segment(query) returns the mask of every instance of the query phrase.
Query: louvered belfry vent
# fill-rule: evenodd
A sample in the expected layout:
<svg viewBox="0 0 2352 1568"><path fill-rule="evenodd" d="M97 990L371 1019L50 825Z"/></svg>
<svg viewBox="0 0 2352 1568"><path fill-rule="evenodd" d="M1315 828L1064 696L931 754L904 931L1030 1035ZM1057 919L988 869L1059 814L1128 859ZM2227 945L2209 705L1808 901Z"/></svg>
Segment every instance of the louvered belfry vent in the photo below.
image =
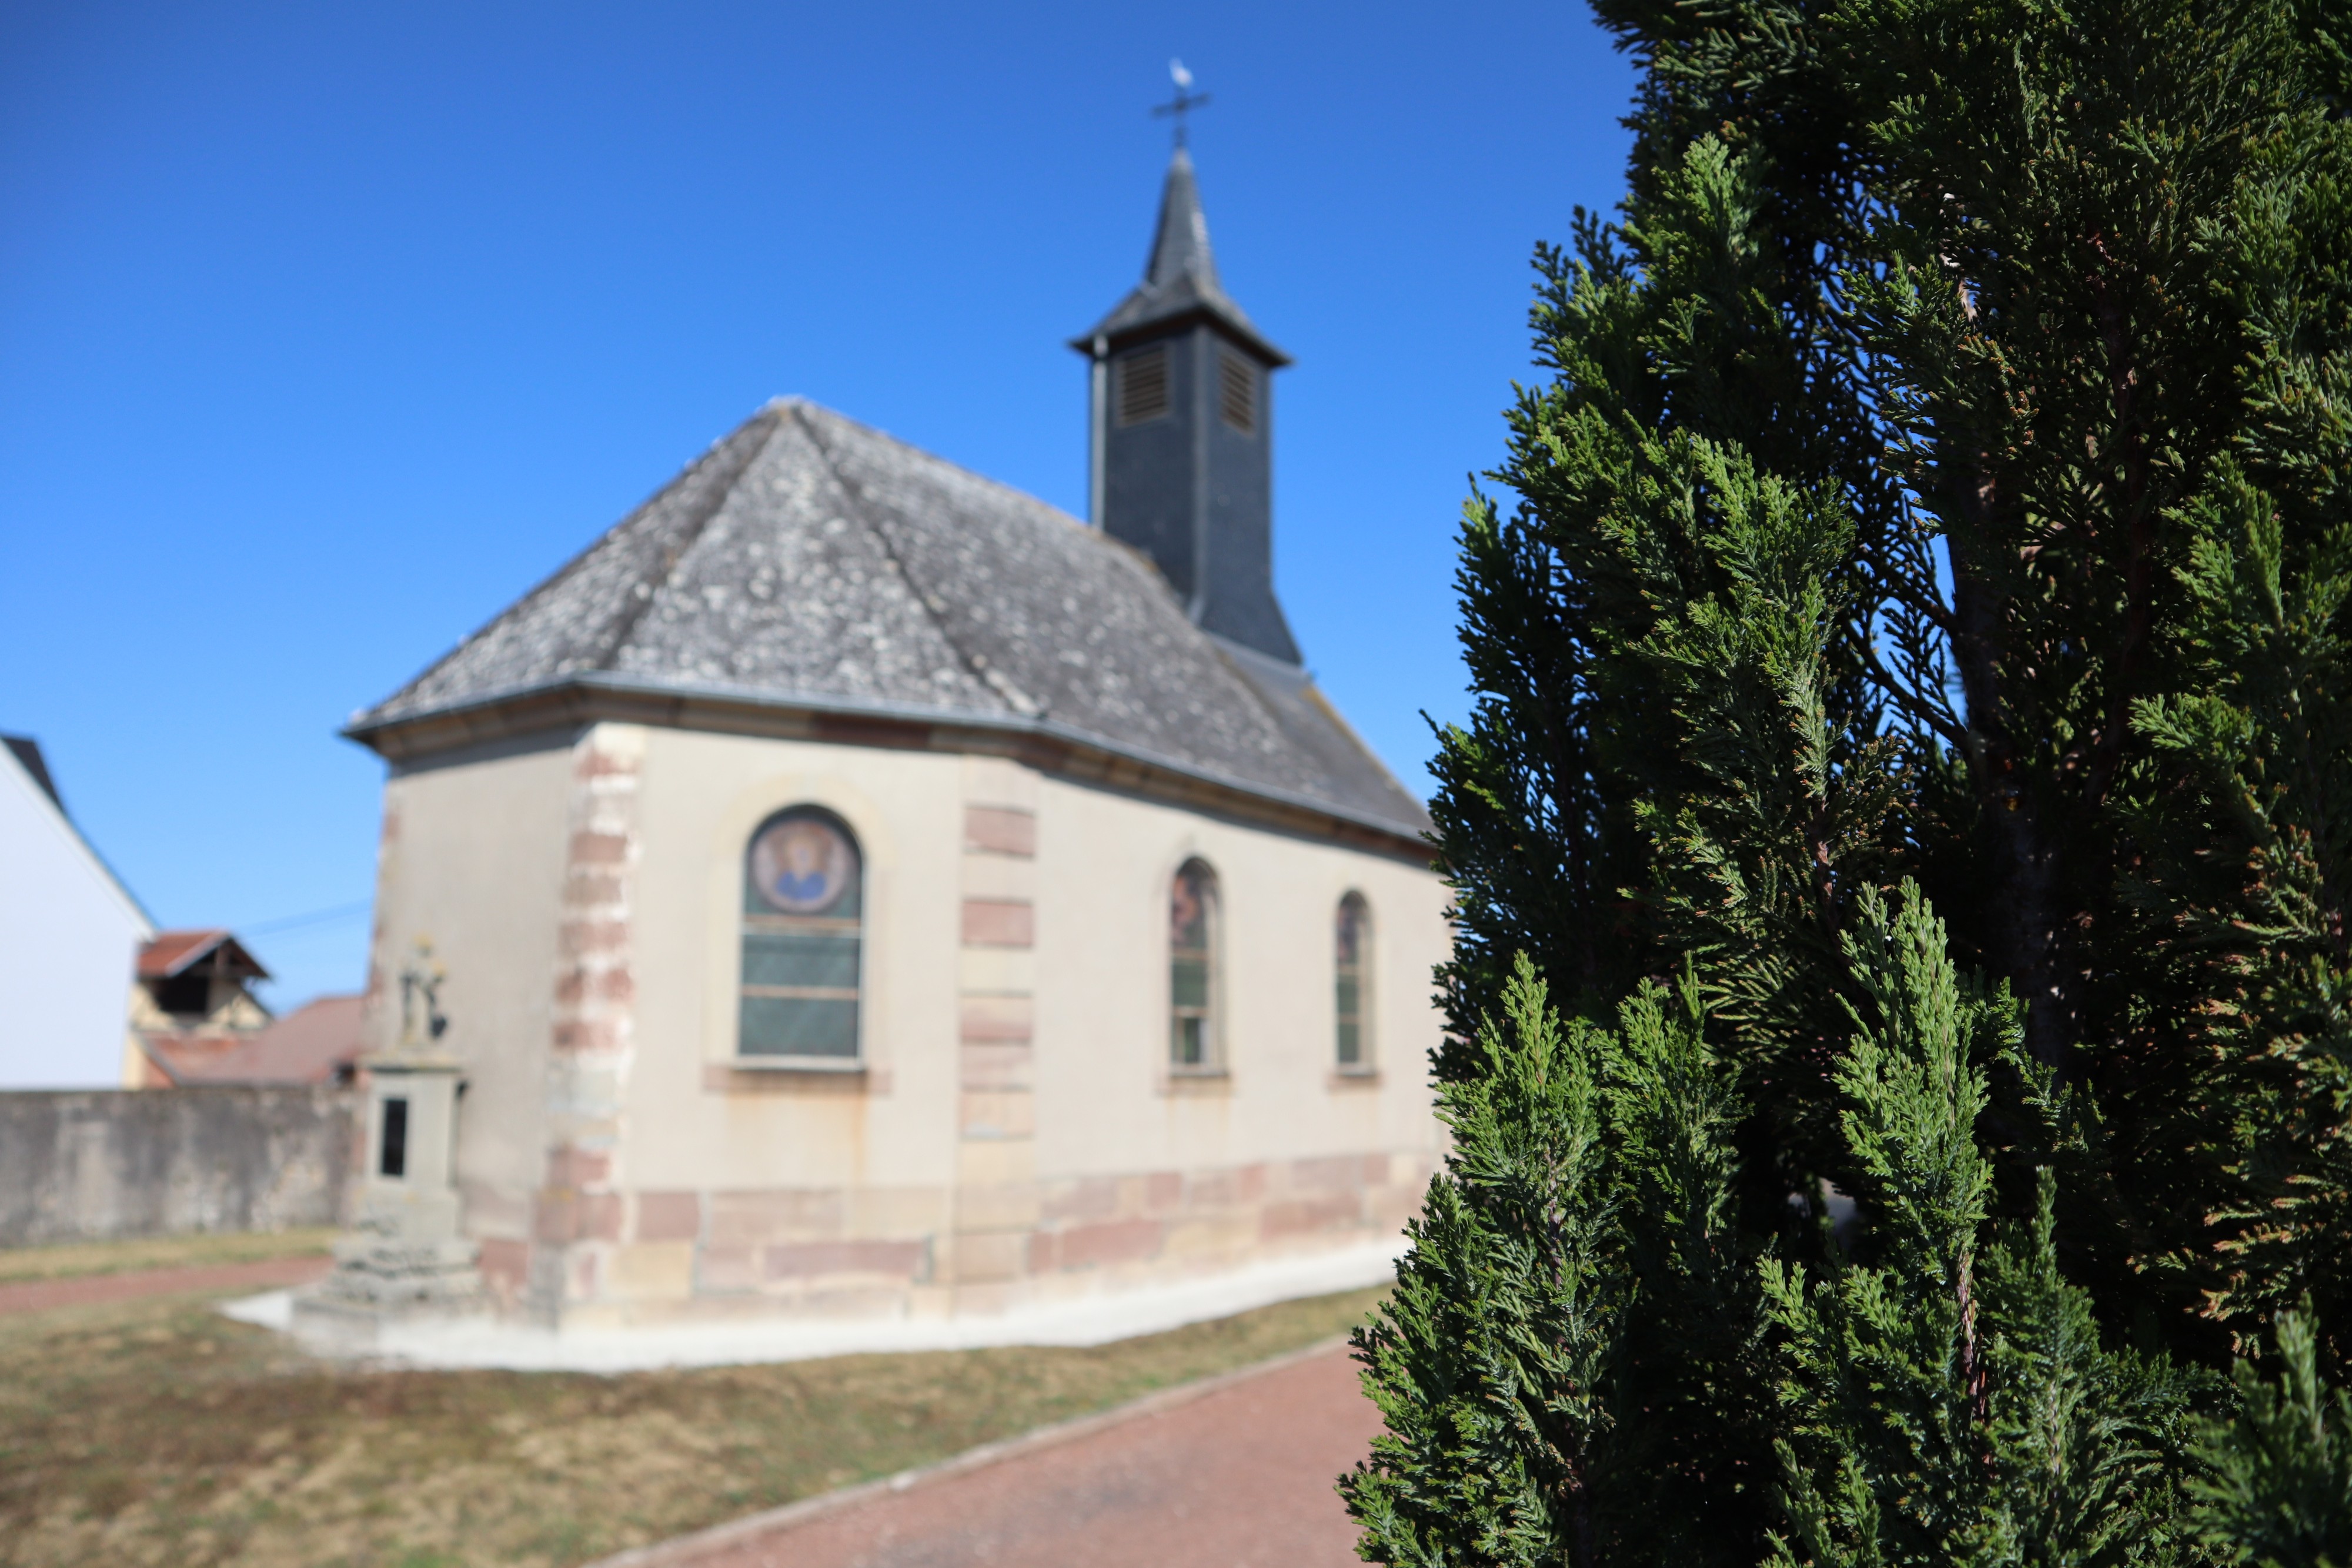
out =
<svg viewBox="0 0 2352 1568"><path fill-rule="evenodd" d="M1116 361L1118 423L1131 426L1164 416L1170 412L1168 348L1163 343L1132 352Z"/></svg>
<svg viewBox="0 0 2352 1568"><path fill-rule="evenodd" d="M1218 353L1219 366L1220 413L1226 423L1244 435L1255 435L1256 428L1257 375L1255 367L1238 354L1221 347Z"/></svg>

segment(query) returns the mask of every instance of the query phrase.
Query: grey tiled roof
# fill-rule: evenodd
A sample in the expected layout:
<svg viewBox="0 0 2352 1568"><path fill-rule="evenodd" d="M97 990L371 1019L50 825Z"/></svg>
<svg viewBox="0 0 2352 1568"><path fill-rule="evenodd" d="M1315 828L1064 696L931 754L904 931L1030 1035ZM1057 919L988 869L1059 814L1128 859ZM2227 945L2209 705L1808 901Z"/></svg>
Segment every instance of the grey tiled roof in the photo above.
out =
<svg viewBox="0 0 2352 1568"><path fill-rule="evenodd" d="M781 400L761 410L588 549L395 695L352 721L355 736L575 679L624 681L628 686L1037 729L1190 774L1410 834L1426 828L1425 814L1297 671L1197 629L1145 557L1048 506L802 400Z"/></svg>

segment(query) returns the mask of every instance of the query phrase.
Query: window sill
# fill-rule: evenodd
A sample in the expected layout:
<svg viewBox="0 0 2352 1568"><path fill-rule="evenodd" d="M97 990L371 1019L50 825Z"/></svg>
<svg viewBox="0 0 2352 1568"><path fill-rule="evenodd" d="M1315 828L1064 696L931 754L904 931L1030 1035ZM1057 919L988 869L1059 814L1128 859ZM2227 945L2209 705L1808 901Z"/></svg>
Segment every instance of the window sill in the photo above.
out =
<svg viewBox="0 0 2352 1568"><path fill-rule="evenodd" d="M1215 1097L1228 1095L1233 1092L1233 1079L1229 1071L1223 1068L1163 1069L1160 1082L1160 1092L1162 1095L1177 1097Z"/></svg>
<svg viewBox="0 0 2352 1568"><path fill-rule="evenodd" d="M888 1094L891 1085L891 1073L864 1061L827 1058L736 1058L703 1065L702 1086L706 1092L728 1094L774 1094L807 1096Z"/></svg>
<svg viewBox="0 0 2352 1568"><path fill-rule="evenodd" d="M1381 1074L1377 1067L1334 1068L1327 1072L1327 1088L1334 1090L1351 1089L1376 1089L1381 1084Z"/></svg>

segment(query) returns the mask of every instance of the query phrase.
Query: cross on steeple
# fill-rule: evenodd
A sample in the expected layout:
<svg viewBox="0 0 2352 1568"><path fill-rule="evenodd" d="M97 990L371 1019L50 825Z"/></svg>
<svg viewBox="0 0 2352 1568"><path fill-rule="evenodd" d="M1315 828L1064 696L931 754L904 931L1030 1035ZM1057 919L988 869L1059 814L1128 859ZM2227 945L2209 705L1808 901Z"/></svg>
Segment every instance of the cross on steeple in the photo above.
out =
<svg viewBox="0 0 2352 1568"><path fill-rule="evenodd" d="M1192 110L1207 105L1212 99L1208 93L1192 94L1190 90L1194 78L1180 58L1171 58L1170 74L1174 86L1174 95L1170 102L1153 107L1151 112L1156 117L1163 116L1173 117L1173 145L1181 149L1187 145L1187 113Z"/></svg>

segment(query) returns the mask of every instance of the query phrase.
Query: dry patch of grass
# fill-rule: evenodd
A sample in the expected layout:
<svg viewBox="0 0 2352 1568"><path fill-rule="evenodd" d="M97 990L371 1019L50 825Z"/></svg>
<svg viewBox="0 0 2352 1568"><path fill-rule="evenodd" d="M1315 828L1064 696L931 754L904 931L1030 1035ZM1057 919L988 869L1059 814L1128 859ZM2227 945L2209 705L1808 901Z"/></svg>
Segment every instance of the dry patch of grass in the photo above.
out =
<svg viewBox="0 0 2352 1568"><path fill-rule="evenodd" d="M0 1563L253 1564L262 1568L436 1568L462 1564L569 1564L908 1467L1313 1343L1359 1323L1381 1292L1360 1291L1285 1305L1094 1349L1012 1348L602 1376L368 1369L312 1361L272 1333L220 1319L201 1297L158 1300L0 1317Z"/></svg>
<svg viewBox="0 0 2352 1568"><path fill-rule="evenodd" d="M72 1243L0 1249L0 1284L168 1268L230 1264L327 1253L337 1232L330 1228L297 1229L273 1233L172 1236L103 1242Z"/></svg>

